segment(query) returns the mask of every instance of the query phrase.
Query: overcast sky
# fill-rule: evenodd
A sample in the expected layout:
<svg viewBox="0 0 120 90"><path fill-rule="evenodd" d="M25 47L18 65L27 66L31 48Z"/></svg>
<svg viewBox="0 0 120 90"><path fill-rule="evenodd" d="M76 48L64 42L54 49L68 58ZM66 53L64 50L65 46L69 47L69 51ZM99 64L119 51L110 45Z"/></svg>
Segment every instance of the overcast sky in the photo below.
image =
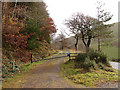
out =
<svg viewBox="0 0 120 90"><path fill-rule="evenodd" d="M91 17L96 17L96 2L99 1L103 1L101 2L105 3L104 9L105 9L110 12L112 12L110 13L114 16L113 17L109 23L119 22L118 21L118 3L120 0L44 0L45 4L46 2L48 13L49 11L50 17L54 20L56 27L57 25L58 32L59 34L59 32L62 28L65 29L64 23L63 25L65 19L69 18L72 14L76 12L80 12L86 15L93 16Z"/></svg>

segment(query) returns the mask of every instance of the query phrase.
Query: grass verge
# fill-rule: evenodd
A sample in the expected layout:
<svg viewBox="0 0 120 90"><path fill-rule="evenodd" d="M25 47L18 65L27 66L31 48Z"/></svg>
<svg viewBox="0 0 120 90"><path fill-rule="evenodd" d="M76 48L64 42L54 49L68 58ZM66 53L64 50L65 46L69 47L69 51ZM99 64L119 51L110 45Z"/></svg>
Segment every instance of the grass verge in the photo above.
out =
<svg viewBox="0 0 120 90"><path fill-rule="evenodd" d="M108 71L100 70L102 69L98 70L92 70L88 72L89 71L86 71L82 68L75 68L75 63L74 61L68 62L68 58L67 57L65 61L64 59L65 62L61 64L61 72L63 76L64 74L64 77L68 78L68 79L77 84L81 84L86 86L87 87L96 87L99 83L108 82L114 82L118 81L118 71L112 68L110 69L113 69L112 72Z"/></svg>

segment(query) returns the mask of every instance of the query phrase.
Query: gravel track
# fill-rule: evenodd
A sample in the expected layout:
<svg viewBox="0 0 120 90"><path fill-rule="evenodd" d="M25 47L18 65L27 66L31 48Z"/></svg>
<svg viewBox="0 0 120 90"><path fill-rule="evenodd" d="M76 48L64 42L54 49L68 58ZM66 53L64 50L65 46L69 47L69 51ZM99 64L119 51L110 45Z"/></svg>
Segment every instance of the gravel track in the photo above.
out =
<svg viewBox="0 0 120 90"><path fill-rule="evenodd" d="M75 85L71 82L67 80L60 76L60 65L64 60L64 58L58 58L60 59L48 60L44 63L45 64L40 65L33 69L27 72L22 76L19 77L21 78L18 78L9 83L9 85L7 85L7 88L77 88L80 86ZM61 55L56 55L59 56Z"/></svg>

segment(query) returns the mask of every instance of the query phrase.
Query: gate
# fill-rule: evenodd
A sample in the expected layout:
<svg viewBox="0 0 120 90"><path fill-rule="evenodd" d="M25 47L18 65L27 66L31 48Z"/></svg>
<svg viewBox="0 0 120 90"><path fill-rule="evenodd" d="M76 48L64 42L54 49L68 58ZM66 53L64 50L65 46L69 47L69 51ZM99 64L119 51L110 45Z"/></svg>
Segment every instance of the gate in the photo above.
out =
<svg viewBox="0 0 120 90"><path fill-rule="evenodd" d="M77 53L49 53L52 54L58 54L56 56L51 58L47 58L35 60L33 60L33 54L31 54L31 63L36 62L43 60L50 60L60 58L69 57L69 62L71 59L71 57L77 57L72 55L79 54ZM72 60L73 60L73 59L72 58Z"/></svg>

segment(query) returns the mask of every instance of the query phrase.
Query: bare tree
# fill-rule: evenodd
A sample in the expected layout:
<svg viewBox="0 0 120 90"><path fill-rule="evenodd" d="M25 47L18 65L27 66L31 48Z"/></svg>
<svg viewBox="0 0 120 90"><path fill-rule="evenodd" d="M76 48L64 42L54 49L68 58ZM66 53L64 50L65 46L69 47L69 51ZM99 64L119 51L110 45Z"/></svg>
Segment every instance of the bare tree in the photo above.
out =
<svg viewBox="0 0 120 90"><path fill-rule="evenodd" d="M63 50L67 43L66 40L65 36L62 30L59 35L58 35L54 41L54 42L56 45L57 49L59 49Z"/></svg>
<svg viewBox="0 0 120 90"><path fill-rule="evenodd" d="M73 17L68 20L67 19L65 25L69 28L70 32L73 32L71 33L75 34L76 39L76 43L75 46L78 42L78 39L81 38L81 39L84 44L86 48L86 50L89 50L90 42L91 44L91 39L95 37L95 33L94 35L95 31L96 19L92 17L88 16L83 15L85 14L80 13L76 13L76 14L72 16Z"/></svg>
<svg viewBox="0 0 120 90"><path fill-rule="evenodd" d="M61 50L63 50L65 45L65 36L63 32L61 30L61 34L60 32L58 39L59 37L59 42L61 42Z"/></svg>
<svg viewBox="0 0 120 90"><path fill-rule="evenodd" d="M68 27L70 32L72 32L69 34L73 34L75 39L75 49L77 52L78 47L77 49L78 45L79 37L80 32L79 31L76 27L77 23L77 19L75 14L73 14L71 18L67 20L65 20L65 25Z"/></svg>

